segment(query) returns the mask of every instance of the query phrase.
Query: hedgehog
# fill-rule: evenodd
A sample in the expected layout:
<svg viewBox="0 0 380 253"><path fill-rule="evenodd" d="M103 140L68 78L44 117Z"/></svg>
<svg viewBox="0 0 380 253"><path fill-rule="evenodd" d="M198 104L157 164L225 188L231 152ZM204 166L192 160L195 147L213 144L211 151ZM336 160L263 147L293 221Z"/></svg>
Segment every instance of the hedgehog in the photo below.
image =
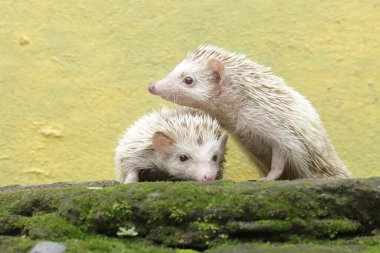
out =
<svg viewBox="0 0 380 253"><path fill-rule="evenodd" d="M262 180L293 179L304 178L308 179L323 178L350 178L351 174L340 159L328 137L319 116L310 101L286 84L282 78L272 74L271 69L261 65L249 59L243 54L234 53L212 45L203 45L192 52L165 77L149 86L148 91L153 94L180 105L201 109L218 120L225 129L234 135L243 146L248 149L263 176Z"/></svg>
<svg viewBox="0 0 380 253"><path fill-rule="evenodd" d="M174 109L163 108L148 114L133 124L125 133L118 143L115 153L114 161L115 163L116 177L119 182L123 184L140 181L155 181L168 180L172 181L181 180L209 181L221 179L223 175L223 167L225 159L226 145L228 138L227 132L221 131L219 123L208 115L201 111L189 108L182 107L178 107Z"/></svg>

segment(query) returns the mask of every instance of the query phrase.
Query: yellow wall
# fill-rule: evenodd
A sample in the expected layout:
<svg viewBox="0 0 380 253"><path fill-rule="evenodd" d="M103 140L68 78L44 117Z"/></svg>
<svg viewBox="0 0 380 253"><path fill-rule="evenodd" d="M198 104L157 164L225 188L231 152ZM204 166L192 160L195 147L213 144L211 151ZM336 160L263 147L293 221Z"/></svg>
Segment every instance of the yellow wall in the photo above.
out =
<svg viewBox="0 0 380 253"><path fill-rule="evenodd" d="M141 115L168 103L146 92L148 84L166 75L185 55L187 51L195 49L199 44L212 43L234 51L243 52L260 63L273 67L275 73L284 77L288 83L310 99L317 109L341 157L357 177L380 176L380 1L345 1L264 0L248 1L171 1L167 0L145 1L92 1L43 0L25 1L1 0L0 6L0 185L45 183L59 181L74 181L114 179L113 151L124 130ZM257 178L258 174L241 150L230 142L225 177L237 180Z"/></svg>

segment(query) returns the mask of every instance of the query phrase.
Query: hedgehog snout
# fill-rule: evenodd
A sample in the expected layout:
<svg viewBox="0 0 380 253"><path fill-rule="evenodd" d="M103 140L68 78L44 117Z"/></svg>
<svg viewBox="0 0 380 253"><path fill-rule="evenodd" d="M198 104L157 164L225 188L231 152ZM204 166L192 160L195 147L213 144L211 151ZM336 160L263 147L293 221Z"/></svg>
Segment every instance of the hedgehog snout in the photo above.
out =
<svg viewBox="0 0 380 253"><path fill-rule="evenodd" d="M200 175L198 176L200 176L200 180L203 181L210 181L215 180L216 175L214 174L212 170L208 169L207 169L203 171L202 171Z"/></svg>
<svg viewBox="0 0 380 253"><path fill-rule="evenodd" d="M214 180L214 177L209 174L204 174L203 179L201 180L206 181L210 181Z"/></svg>
<svg viewBox="0 0 380 253"><path fill-rule="evenodd" d="M150 93L155 95L156 93L155 84L151 84L148 88L148 90Z"/></svg>

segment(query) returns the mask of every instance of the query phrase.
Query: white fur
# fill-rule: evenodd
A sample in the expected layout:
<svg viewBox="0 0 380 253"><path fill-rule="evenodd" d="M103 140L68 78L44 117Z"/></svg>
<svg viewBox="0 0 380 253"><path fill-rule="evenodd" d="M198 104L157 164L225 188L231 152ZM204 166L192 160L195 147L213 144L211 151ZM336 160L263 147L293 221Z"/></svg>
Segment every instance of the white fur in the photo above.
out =
<svg viewBox="0 0 380 253"><path fill-rule="evenodd" d="M145 170L149 173L150 170L160 170L169 174L173 179L188 180L203 180L206 174L214 178L220 178L222 174L223 165L226 148L227 135L225 133L221 138L220 127L218 122L202 112L197 110L186 108L180 108L172 109L162 108L164 109L150 113L139 120L128 129L120 140L115 152L116 179L121 183L138 181L138 171ZM170 148L170 157L163 156L153 148L152 139L155 132L162 132L169 137L175 142ZM189 158L187 162L182 162L178 159L180 154L186 154ZM215 153L218 157L217 162L213 161L212 158Z"/></svg>
<svg viewBox="0 0 380 253"><path fill-rule="evenodd" d="M270 179L277 179L276 174L281 171L281 178L291 179L300 178L346 178L352 176L339 158L330 142L317 113L309 101L293 89L285 84L283 79L272 74L270 68L258 64L250 60L244 54L236 54L214 46L202 46L193 52L189 53L186 59L182 62L165 78L155 83L155 94L176 103L202 109L219 120L223 126L236 135L240 141L255 157L262 173ZM210 59L216 59L222 63L224 67L223 77L228 81L226 87L219 88L213 72L209 69L207 64ZM192 76L196 81L193 85L189 86L182 81L184 76ZM281 165L285 171L280 170ZM167 91L171 91L169 97Z"/></svg>

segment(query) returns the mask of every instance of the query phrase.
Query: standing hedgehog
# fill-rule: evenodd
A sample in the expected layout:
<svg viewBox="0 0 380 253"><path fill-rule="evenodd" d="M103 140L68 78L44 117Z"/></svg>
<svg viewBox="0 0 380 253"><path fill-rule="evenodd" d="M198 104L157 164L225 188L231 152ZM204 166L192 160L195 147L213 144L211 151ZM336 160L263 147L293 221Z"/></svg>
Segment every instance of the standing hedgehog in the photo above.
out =
<svg viewBox="0 0 380 253"><path fill-rule="evenodd" d="M151 113L140 119L130 128L126 132L120 141L116 149L116 154L114 159L116 167L116 174L117 180L121 183L127 183L140 181L144 179L152 180L194 180L198 181L220 179L222 174L225 153L228 136L226 132L221 133L219 123L206 114L197 110L186 108L168 109L164 108L159 111Z"/></svg>
<svg viewBox="0 0 380 253"><path fill-rule="evenodd" d="M290 87L286 85L283 79L272 74L269 68L260 65L250 60L243 54L236 54L215 46L202 46L192 52L163 79L156 82L148 88L150 92L172 102L201 109L207 112L221 122L222 126L234 134L240 141L255 157L261 172L266 175L265 180L308 178L349 178L351 174L339 158L327 135L315 110L308 100Z"/></svg>

